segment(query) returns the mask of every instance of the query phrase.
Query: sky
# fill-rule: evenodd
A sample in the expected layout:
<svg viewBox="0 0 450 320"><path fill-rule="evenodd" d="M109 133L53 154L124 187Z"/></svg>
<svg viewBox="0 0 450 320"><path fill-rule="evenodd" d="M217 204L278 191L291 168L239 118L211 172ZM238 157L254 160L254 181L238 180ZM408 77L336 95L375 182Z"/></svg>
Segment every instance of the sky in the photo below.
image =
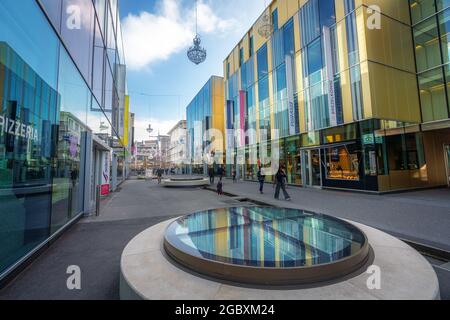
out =
<svg viewBox="0 0 450 320"><path fill-rule="evenodd" d="M153 134L166 134L179 120L186 119L186 107L212 75L223 76L223 61L264 10L265 0L198 0L198 32L202 39L202 45L207 51L207 60L198 66L189 61L186 54L195 34L195 0L120 0L120 11L124 41L131 112L135 112L135 135L137 142L150 138L146 130L150 123L154 129Z"/></svg>

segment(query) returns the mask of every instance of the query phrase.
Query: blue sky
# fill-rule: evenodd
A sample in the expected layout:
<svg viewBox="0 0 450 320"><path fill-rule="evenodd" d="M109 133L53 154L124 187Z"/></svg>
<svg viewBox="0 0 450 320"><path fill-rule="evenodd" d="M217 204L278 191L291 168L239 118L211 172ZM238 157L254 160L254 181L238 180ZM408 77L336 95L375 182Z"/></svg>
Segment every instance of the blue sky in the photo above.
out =
<svg viewBox="0 0 450 320"><path fill-rule="evenodd" d="M164 134L181 119L185 119L185 110L187 105L212 75L222 75L224 59L255 21L264 9L264 0L199 0L198 28L202 39L202 45L207 49L208 57L205 63L196 66L187 59L186 54L195 32L195 0L120 0L120 6L125 48L125 53L128 70L128 90L131 97L131 111L136 114L136 140L148 139L148 135L145 130L150 122L155 129L155 134L159 131Z"/></svg>

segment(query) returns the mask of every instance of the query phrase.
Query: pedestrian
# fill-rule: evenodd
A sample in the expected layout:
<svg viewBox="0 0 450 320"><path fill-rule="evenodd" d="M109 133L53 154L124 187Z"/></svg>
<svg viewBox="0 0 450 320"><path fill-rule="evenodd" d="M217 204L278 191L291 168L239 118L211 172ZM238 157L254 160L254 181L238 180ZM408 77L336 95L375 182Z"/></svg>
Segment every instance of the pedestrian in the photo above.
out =
<svg viewBox="0 0 450 320"><path fill-rule="evenodd" d="M259 188L260 194L263 194L263 192L265 180L266 177L265 176L262 172L262 168L260 166L259 169L257 173L257 177L259 184Z"/></svg>
<svg viewBox="0 0 450 320"><path fill-rule="evenodd" d="M217 173L219 178L222 179L225 173L225 171L221 165L218 169Z"/></svg>
<svg viewBox="0 0 450 320"><path fill-rule="evenodd" d="M162 177L163 171L162 167L161 169L160 167L157 171L157 174L158 184L161 184Z"/></svg>
<svg viewBox="0 0 450 320"><path fill-rule="evenodd" d="M222 196L224 194L223 191L223 185L222 178L220 178L218 183L217 186L217 192L219 196Z"/></svg>
<svg viewBox="0 0 450 320"><path fill-rule="evenodd" d="M234 184L236 181L236 176L237 172L236 174L236 169L233 169L232 174L232 180Z"/></svg>
<svg viewBox="0 0 450 320"><path fill-rule="evenodd" d="M210 167L209 170L208 175L209 173L210 183L212 185L213 185L215 181L215 171L213 167Z"/></svg>
<svg viewBox="0 0 450 320"><path fill-rule="evenodd" d="M283 166L280 166L276 175L275 176L275 183L276 187L275 194L275 199L279 200L280 188L283 192L283 194L286 201L291 201L291 199L289 195L286 190L286 181L287 177L285 173L284 168Z"/></svg>

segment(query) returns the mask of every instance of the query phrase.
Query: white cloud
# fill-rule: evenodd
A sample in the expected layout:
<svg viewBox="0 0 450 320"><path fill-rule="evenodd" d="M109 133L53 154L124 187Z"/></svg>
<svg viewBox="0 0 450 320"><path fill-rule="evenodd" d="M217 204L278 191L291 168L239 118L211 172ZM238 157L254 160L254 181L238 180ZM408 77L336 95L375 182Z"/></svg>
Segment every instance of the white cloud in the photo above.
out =
<svg viewBox="0 0 450 320"><path fill-rule="evenodd" d="M122 21L127 64L130 69L140 69L145 68L156 62L168 60L171 55L186 49L191 45L195 32L195 7L184 8L181 0L158 0L155 13L141 12L137 15L130 14ZM205 34L220 33L224 33L232 29L237 22L233 19L222 19L216 15L210 4L200 0L198 4L198 25L199 33Z"/></svg>
<svg viewBox="0 0 450 320"><path fill-rule="evenodd" d="M140 117L139 120L135 120L134 126L135 130L135 141L142 141L151 139L147 130L150 123L154 130L152 135L158 135L158 133L165 135L177 124L178 120L164 120L153 118L144 118Z"/></svg>

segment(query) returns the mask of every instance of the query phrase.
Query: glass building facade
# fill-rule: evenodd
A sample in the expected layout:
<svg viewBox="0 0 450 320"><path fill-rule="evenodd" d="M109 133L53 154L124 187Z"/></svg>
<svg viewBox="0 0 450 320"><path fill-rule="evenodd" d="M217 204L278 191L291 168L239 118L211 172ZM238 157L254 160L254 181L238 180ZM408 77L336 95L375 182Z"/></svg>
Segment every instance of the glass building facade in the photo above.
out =
<svg viewBox="0 0 450 320"><path fill-rule="evenodd" d="M195 174L207 174L207 166L214 164L219 165L223 163L224 151L224 127L223 104L224 99L223 88L223 77L213 76L207 82L188 105L186 110L187 128L187 146L186 154L189 165L188 172Z"/></svg>
<svg viewBox="0 0 450 320"><path fill-rule="evenodd" d="M121 120L125 106L126 75L117 1L99 0L1 0L0 6L0 280L49 240L91 207L96 185L109 186L113 177L117 179L117 159L125 155L125 146L119 147L113 157L111 151L115 141L122 143ZM106 175L102 182L102 172Z"/></svg>
<svg viewBox="0 0 450 320"><path fill-rule="evenodd" d="M267 39L258 34L259 20L246 34L224 61L225 87L225 119L226 129L236 130L242 128L246 131L226 137L227 165L234 168L241 179L254 180L259 166L270 167L273 161L265 161L264 156L275 158L274 145L278 148L279 164L285 166L289 183L309 187L340 188L380 192L448 184L449 179L445 164L450 142L448 66L447 15L450 11L450 2L441 0L379 0L374 8L369 0L311 0L305 1L273 0L266 9L274 26L274 33ZM234 113L226 111L230 104Z"/></svg>

